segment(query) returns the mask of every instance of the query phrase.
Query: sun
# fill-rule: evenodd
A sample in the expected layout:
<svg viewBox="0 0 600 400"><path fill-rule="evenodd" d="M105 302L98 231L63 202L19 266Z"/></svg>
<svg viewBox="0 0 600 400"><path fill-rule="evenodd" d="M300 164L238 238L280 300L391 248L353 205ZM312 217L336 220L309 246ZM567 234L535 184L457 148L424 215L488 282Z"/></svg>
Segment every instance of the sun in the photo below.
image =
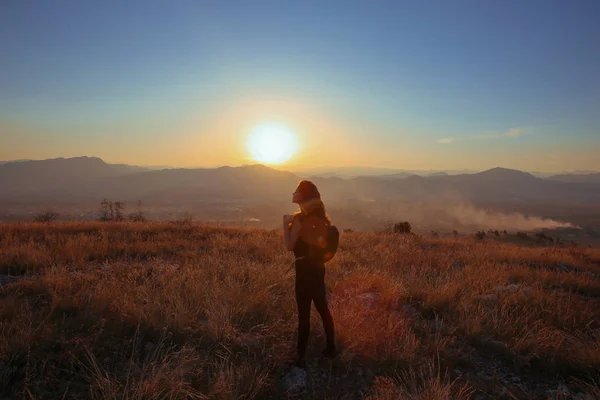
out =
<svg viewBox="0 0 600 400"><path fill-rule="evenodd" d="M296 134L286 127L282 125L274 124L263 124L252 129L248 137L247 146L251 157L256 161L269 164L280 164L286 161L298 151L298 142Z"/></svg>

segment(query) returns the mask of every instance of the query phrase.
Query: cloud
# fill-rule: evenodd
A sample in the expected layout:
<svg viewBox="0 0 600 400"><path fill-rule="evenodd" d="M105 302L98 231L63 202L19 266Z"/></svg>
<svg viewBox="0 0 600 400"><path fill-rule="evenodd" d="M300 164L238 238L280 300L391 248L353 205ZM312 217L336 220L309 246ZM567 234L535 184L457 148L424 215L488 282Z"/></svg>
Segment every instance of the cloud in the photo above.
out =
<svg viewBox="0 0 600 400"><path fill-rule="evenodd" d="M438 143L444 144L448 144L453 143L457 141L474 140L483 139L497 139L509 137L510 138L516 138L521 136L525 134L525 130L522 128L512 128L504 132L498 133L492 132L483 134L467 136L443 138L438 140Z"/></svg>
<svg viewBox="0 0 600 400"><path fill-rule="evenodd" d="M477 135L469 137L471 139L493 139L498 138L502 136L502 134L494 133L487 133L485 134Z"/></svg>
<svg viewBox="0 0 600 400"><path fill-rule="evenodd" d="M441 143L448 144L446 143L451 143L457 140L456 138L442 138L444 139L439 139L438 142Z"/></svg>
<svg viewBox="0 0 600 400"><path fill-rule="evenodd" d="M521 128L513 128L504 133L504 136L511 137L519 137L525 134L525 130Z"/></svg>

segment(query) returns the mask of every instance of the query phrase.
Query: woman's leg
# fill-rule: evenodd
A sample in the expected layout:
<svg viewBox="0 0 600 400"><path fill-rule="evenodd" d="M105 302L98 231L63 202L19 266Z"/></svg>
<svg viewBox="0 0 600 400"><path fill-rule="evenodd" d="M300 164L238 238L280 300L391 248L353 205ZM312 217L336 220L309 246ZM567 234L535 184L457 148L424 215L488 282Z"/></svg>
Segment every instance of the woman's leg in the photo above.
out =
<svg viewBox="0 0 600 400"><path fill-rule="evenodd" d="M329 356L334 357L336 352L335 344L334 331L334 322L331 314L327 304L326 297L324 296L319 296L314 298L315 306L321 317L326 335L327 341L327 347L325 351L325 355Z"/></svg>
<svg viewBox="0 0 600 400"><path fill-rule="evenodd" d="M304 361L310 330L310 315L312 298L307 290L297 283L296 286L296 299L298 311L298 344L297 342L298 360L300 364Z"/></svg>
<svg viewBox="0 0 600 400"><path fill-rule="evenodd" d="M317 285L318 289L313 297L313 299L315 306L321 317L327 340L327 347L324 354L329 357L335 357L336 353L334 333L334 320L328 307L324 281L324 270L323 274Z"/></svg>

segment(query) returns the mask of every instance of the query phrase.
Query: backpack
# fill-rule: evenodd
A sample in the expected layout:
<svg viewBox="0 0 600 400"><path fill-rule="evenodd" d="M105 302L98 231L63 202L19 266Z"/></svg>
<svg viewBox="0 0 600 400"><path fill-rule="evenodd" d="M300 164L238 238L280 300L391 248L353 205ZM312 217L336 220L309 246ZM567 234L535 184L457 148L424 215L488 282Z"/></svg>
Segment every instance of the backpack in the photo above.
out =
<svg viewBox="0 0 600 400"><path fill-rule="evenodd" d="M302 219L302 229L301 234L302 240L308 244L310 249L309 254L309 258L325 262L325 263L331 260L334 256L337 250L339 243L339 231L336 226L328 224L320 218L313 216L309 216Z"/></svg>
<svg viewBox="0 0 600 400"><path fill-rule="evenodd" d="M332 225L328 227L327 240L327 245L325 249L324 262L326 263L332 259L337 251L339 243L339 231L336 226Z"/></svg>

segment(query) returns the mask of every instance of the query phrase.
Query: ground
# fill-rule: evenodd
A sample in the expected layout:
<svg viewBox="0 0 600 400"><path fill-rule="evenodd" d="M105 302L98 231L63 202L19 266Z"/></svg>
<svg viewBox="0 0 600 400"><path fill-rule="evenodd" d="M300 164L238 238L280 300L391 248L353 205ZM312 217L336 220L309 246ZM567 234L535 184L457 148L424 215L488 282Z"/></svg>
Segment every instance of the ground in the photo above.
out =
<svg viewBox="0 0 600 400"><path fill-rule="evenodd" d="M316 399L360 398L377 399L493 399L600 398L600 250L571 244L522 244L486 238L446 238L380 233L342 232L339 252L327 266L326 280L340 354L333 362L319 357L325 340L317 313L313 309L308 369L302 371L289 365L295 345L296 313L293 291L294 273L291 254L284 250L280 231L219 227L188 223L83 223L0 224L0 338L0 398L144 398L295 398Z"/></svg>

